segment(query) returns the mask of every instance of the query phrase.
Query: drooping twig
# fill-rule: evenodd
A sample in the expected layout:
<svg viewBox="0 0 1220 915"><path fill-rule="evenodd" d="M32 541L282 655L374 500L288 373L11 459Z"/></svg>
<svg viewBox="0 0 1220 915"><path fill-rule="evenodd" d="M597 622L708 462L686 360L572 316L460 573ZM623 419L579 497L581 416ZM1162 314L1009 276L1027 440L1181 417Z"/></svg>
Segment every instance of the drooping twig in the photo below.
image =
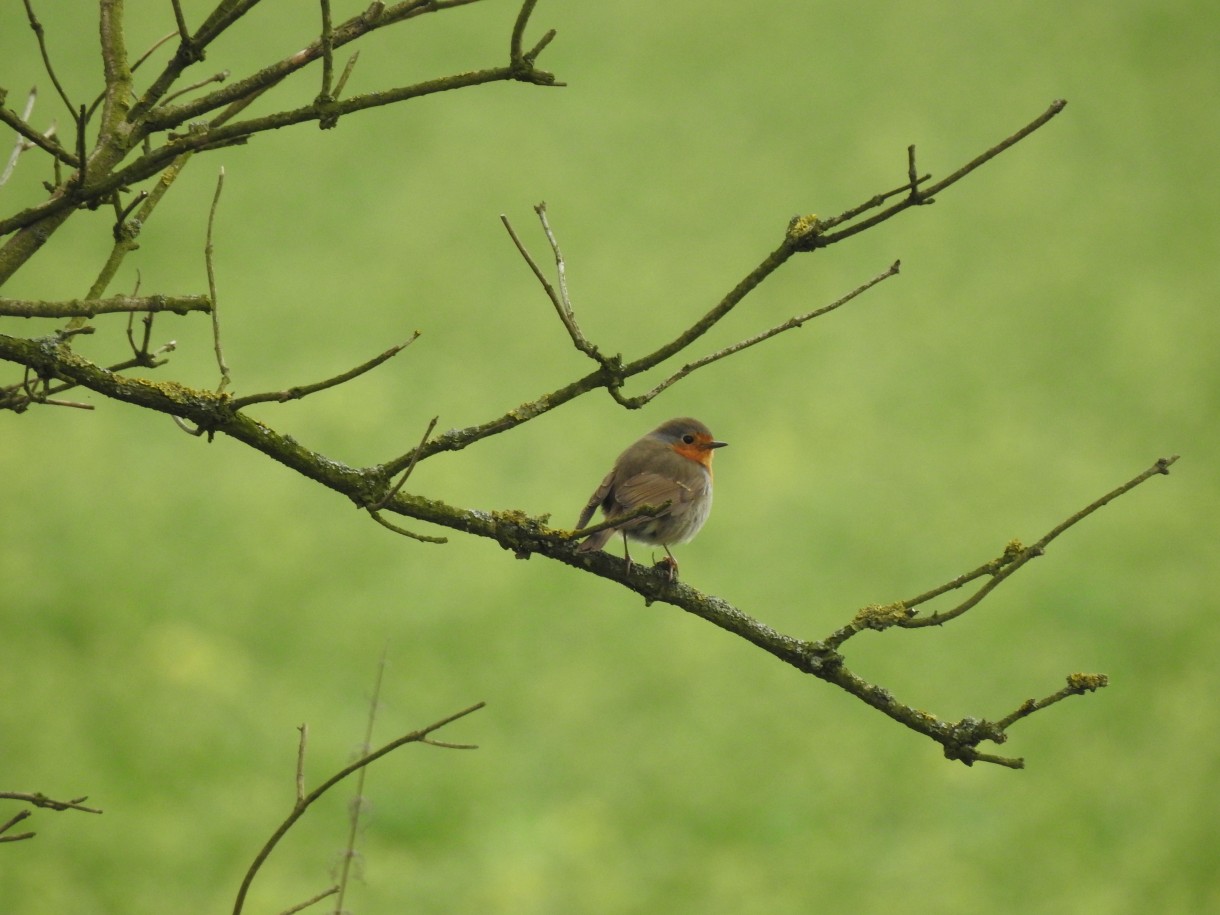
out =
<svg viewBox="0 0 1220 915"><path fill-rule="evenodd" d="M263 864L279 842L312 805L328 791L348 777L395 750L410 743L426 743L431 734L452 723L484 707L486 702L479 702L467 708L441 719L426 727L404 735L365 755L342 769L294 804L292 811L259 850L243 878L237 894L233 911L234 915L240 915L253 880ZM447 748L460 749L475 749L475 745L463 744L448 744Z"/></svg>

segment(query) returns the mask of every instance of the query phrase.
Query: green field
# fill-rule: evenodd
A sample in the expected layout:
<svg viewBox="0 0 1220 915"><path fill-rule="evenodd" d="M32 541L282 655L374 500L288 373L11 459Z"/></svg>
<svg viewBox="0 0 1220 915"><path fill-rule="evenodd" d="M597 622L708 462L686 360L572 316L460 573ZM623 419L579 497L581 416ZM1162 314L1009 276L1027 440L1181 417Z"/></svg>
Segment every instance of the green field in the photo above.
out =
<svg viewBox="0 0 1220 915"><path fill-rule="evenodd" d="M408 451L434 415L440 431L486 421L590 371L499 222L504 212L546 268L551 260L531 207L545 199L581 327L605 352L648 353L702 315L777 245L794 214L832 215L905 182L910 143L922 170L943 177L1065 97L1068 107L1046 127L924 206L827 250L793 258L689 352L628 389L638 395L690 360L833 300L901 259L902 272L841 310L694 374L636 413L595 391L511 433L419 465L408 488L465 508L521 510L569 526L621 447L670 416L696 415L732 445L717 456L716 509L700 537L677 550L685 581L798 638L824 638L865 605L910 597L991 559L1014 536L1027 542L1169 453L1180 462L1072 530L974 611L945 628L861 634L844 649L853 670L941 718L1000 717L1079 671L1108 673L1111 687L1033 715L996 751L1026 759L1024 771L946 761L935 744L701 620L540 556L521 563L489 541L451 533L442 547L393 536L343 499L231 440L185 436L168 418L76 391L95 411L42 407L0 420L0 789L88 797L105 814L34 812L32 840L0 845L0 908L15 915L228 912L248 862L292 805L298 725L309 723L308 785L348 763L361 742L379 657L389 656L373 742L380 743L484 699L488 706L438 735L479 750L408 746L368 770L359 872L344 905L355 913L1197 913L1220 910L1217 546L1220 542L1220 232L1217 12L1211 3L858 4L540 3L528 34L559 30L540 60L566 88L503 84L463 89L342 118L334 131L297 126L195 158L147 225L110 292L205 292L204 235L218 167L226 170L214 245L226 354L238 395L285 388L334 375L421 331L405 353L350 385L250 414L335 460L362 467ZM366 45L346 92L352 94L505 63L515 5L491 0L391 28ZM317 805L265 865L245 911L278 912L329 886L347 836L348 787ZM110 249L113 212L79 213L0 293L13 299L82 297ZM289 55L317 36L317 3L266 3L209 52L198 79L227 67L235 76ZM72 133L18 2L0 10L0 80L15 111L38 83L34 125ZM36 6L68 95L90 101L102 88L93 15L43 0ZM211 389L217 380L208 319L158 317L153 335L178 347L156 377ZM0 191L0 216L38 202L50 170L29 152ZM132 56L175 26L169 2L127 0ZM124 319L99 317L78 351L104 364L125 356ZM255 113L309 103L319 86L312 70L255 103ZM0 317L0 334L47 334L55 325ZM210 3L182 2L188 22L202 22ZM0 365L0 386L22 380L20 367ZM334 0L336 21L367 5ZM22 808L0 800L0 824Z"/></svg>

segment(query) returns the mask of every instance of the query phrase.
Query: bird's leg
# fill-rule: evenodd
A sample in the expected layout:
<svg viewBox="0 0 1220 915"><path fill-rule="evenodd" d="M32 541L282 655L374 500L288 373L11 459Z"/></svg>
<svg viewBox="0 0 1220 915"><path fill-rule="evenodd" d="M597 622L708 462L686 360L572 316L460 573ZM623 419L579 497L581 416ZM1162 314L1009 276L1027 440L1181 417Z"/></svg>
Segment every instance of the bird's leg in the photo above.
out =
<svg viewBox="0 0 1220 915"><path fill-rule="evenodd" d="M626 564L626 571L629 576L632 573L635 565L629 554L628 542L626 533L622 531L622 536L624 548L624 556Z"/></svg>
<svg viewBox="0 0 1220 915"><path fill-rule="evenodd" d="M668 569L667 578L670 584L678 578L678 564L667 546L663 545L666 553L666 558L657 563L657 566L664 566Z"/></svg>

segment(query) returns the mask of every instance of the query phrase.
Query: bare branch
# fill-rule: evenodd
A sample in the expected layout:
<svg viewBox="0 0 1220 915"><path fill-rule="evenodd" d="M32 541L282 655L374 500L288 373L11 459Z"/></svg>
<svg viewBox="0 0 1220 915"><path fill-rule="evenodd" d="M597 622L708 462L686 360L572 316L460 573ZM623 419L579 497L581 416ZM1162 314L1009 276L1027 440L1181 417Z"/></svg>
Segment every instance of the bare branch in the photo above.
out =
<svg viewBox="0 0 1220 915"><path fill-rule="evenodd" d="M270 402L285 402L301 399L311 394L334 387L354 379L374 369L398 354L417 339L421 333L416 330L408 340L389 349L350 370L319 382L298 386L275 392L267 392L232 399L232 409L242 409L254 404Z"/></svg>
<svg viewBox="0 0 1220 915"><path fill-rule="evenodd" d="M669 387L698 369L762 342L782 332L801 327L807 322L835 310L884 280L899 273L900 262L896 261L888 269L831 303L790 319L754 336L738 342L687 364L646 393L635 397L624 397L617 388L611 388L610 393L617 401L630 409L639 408L653 399Z"/></svg>
<svg viewBox="0 0 1220 915"><path fill-rule="evenodd" d="M846 214L831 218L823 223L816 237L806 239L810 250L815 247L825 247L848 238L884 221L912 206L923 205L933 202L937 194L946 189L1045 125L1066 107L1066 99L1054 100L1043 113L1020 129L974 158L942 180L922 189L915 188L913 180L909 183L910 193L905 199L869 218L833 233L826 234L828 229L847 221ZM908 147L909 177L914 175L914 147Z"/></svg>
<svg viewBox="0 0 1220 915"><path fill-rule="evenodd" d="M171 296L158 294L145 297L131 296L115 296L103 299L75 299L51 302L0 298L0 316L30 318L94 317L100 314L130 312L171 312L182 316L192 312L212 312L210 297L198 295Z"/></svg>
<svg viewBox="0 0 1220 915"><path fill-rule="evenodd" d="M1062 522L1029 547L1023 547L1019 541L1011 541L1001 556L972 573L972 578L988 573L992 578L969 598L950 610L911 618L899 624L905 628L918 628L943 624L963 614L975 606L1001 583L1031 560L1044 554L1047 546L1061 534L1100 508L1154 476L1168 474L1170 466L1180 458L1177 454L1160 459L1145 471L1091 503ZM904 603L907 607L912 607L972 579L959 577L948 584Z"/></svg>
<svg viewBox="0 0 1220 915"><path fill-rule="evenodd" d="M434 732L484 707L486 702L479 702L467 708L441 719L426 727L402 736L388 743L377 750L364 755L332 776L294 805L291 812L259 850L241 882L233 910L234 915L240 915L251 884L262 865L278 843L313 804L329 790L351 775L363 769L380 758L409 743L425 743Z"/></svg>
<svg viewBox="0 0 1220 915"><path fill-rule="evenodd" d="M88 796L83 796L66 801L58 801L40 792L22 792L0 791L0 799L15 800L27 803L37 807L57 811L74 810L96 814L102 814L103 810L83 805Z"/></svg>

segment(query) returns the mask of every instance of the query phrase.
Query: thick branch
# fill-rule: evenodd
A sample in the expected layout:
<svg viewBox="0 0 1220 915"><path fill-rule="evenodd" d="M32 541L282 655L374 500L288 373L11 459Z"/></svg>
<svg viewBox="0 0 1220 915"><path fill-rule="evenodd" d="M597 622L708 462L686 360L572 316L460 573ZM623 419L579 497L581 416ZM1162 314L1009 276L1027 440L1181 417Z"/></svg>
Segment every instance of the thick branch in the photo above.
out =
<svg viewBox="0 0 1220 915"><path fill-rule="evenodd" d="M627 567L622 560L605 553L577 553L569 531L549 528L543 521L518 511L492 512L459 509L436 500L401 492L386 500L391 478L384 466L359 470L325 457L234 410L227 396L128 378L103 371L61 345L55 336L32 341L0 335L0 356L28 365L41 375L66 378L111 397L187 419L211 434L227 434L365 507L372 506L473 535L490 538L520 557L535 553L616 581L648 600L672 604L746 640L801 671L833 683L897 721L941 744L947 756L970 764L976 760L1016 766L1021 762L978 752L976 744L985 739L999 741L1005 737L1002 726L967 719L953 725L895 699L888 690L865 681L849 670L836 646L844 640L837 633L824 640L806 640L784 635L726 602L652 570ZM1093 511L1152 476L1166 473L1174 458L1164 458L1147 471L1071 516L1040 542L1045 543Z"/></svg>

